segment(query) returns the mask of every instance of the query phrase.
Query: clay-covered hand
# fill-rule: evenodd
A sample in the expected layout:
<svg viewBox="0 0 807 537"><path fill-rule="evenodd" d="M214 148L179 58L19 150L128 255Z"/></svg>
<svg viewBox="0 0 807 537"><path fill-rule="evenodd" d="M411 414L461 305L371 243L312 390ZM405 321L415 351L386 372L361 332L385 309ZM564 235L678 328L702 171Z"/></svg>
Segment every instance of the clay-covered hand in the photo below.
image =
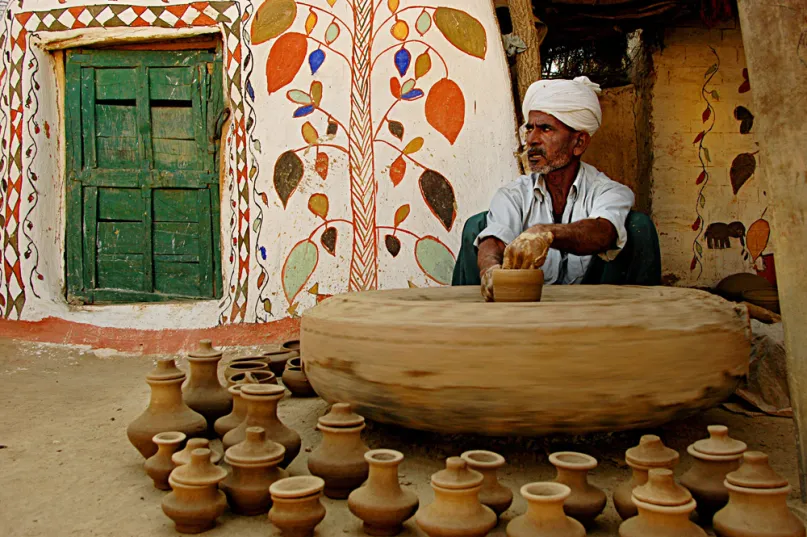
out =
<svg viewBox="0 0 807 537"><path fill-rule="evenodd" d="M507 246L504 252L503 269L536 269L542 267L545 262L549 249L553 243L554 237L553 232L537 232L525 231L514 240L511 244Z"/></svg>
<svg viewBox="0 0 807 537"><path fill-rule="evenodd" d="M481 291L482 295L486 302L491 302L494 300L493 287L493 274L494 270L501 269L501 265L497 264L489 268L482 274L481 279Z"/></svg>

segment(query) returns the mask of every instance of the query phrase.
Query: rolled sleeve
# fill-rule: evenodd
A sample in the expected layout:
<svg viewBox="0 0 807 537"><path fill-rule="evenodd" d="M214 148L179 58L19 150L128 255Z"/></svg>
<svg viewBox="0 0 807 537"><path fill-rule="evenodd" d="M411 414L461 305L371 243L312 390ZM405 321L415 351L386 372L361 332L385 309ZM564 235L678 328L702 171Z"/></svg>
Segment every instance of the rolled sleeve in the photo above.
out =
<svg viewBox="0 0 807 537"><path fill-rule="evenodd" d="M601 191L595 194L592 208L589 218L593 219L602 218L612 223L617 231L618 236L615 248L599 254L602 259L609 261L615 259L627 242L627 232L625 224L628 214L634 204L635 196L629 188L616 182L611 182L602 187Z"/></svg>
<svg viewBox="0 0 807 537"><path fill-rule="evenodd" d="M487 217L487 226L475 240L474 245L477 249L481 241L490 237L495 237L507 244L511 243L521 234L523 225L522 204L517 190L505 187L497 191L492 200Z"/></svg>

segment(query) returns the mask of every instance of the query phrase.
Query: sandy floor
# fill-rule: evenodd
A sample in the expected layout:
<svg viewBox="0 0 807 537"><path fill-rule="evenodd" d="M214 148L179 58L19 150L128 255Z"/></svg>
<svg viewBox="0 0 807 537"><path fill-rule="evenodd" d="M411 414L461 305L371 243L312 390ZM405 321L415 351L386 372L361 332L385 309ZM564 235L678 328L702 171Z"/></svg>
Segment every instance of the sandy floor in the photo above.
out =
<svg viewBox="0 0 807 537"><path fill-rule="evenodd" d="M154 359L83 351L56 346L0 341L0 466L4 483L0 493L0 534L6 536L176 536L171 521L161 512L160 501L165 493L155 490L142 468L143 460L126 438L125 428L146 406L149 390L143 379ZM445 437L370 424L364 438L371 448L393 448L404 452L407 458L401 468L401 480L419 495L422 504L433 501L428 477L442 467L445 457L470 449L491 449L504 455L509 463L500 480L515 491L527 482L553 479L554 472L546 457L552 450L575 449L596 456L601 463L591 477L592 483L610 492L630 474L622 462L624 450L637 442L640 432L573 438L521 439L496 439L481 437ZM746 441L753 448L769 453L774 467L796 485L798 476L791 420L776 418L748 418L716 408L682 422L671 424L658 431L667 444L685 454L677 471L679 476L691 463L684 449L692 441L703 436L707 425L717 422L729 426L734 436ZM327 409L322 399L285 399L280 406L281 420L302 434L304 450L289 468L293 475L307 474L305 452L317 445L316 419ZM329 514L316 533L320 537L363 535L360 522L349 513L345 502L324 500ZM228 514L219 519L219 526L205 535L276 536L280 534L264 517L238 517ZM606 510L589 532L589 536L616 536L619 520L610 501ZM490 536L504 536L507 522L525 511L525 502L517 495L516 501ZM425 535L409 520L403 536ZM796 491L790 501L796 507Z"/></svg>

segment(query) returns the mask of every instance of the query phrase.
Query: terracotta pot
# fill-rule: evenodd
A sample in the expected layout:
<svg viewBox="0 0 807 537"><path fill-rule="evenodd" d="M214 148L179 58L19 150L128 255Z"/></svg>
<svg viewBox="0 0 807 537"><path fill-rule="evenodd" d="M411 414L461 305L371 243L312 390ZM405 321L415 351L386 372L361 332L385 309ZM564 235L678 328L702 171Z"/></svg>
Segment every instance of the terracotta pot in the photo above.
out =
<svg viewBox="0 0 807 537"><path fill-rule="evenodd" d="M237 373L227 378L227 382L228 388L238 384L278 384L276 376L273 372L266 370L256 370Z"/></svg>
<svg viewBox="0 0 807 537"><path fill-rule="evenodd" d="M755 305L765 308L778 314L781 314L779 295L777 289L757 289L753 290L749 290L742 293L743 300Z"/></svg>
<svg viewBox="0 0 807 537"><path fill-rule="evenodd" d="M314 529L325 517L326 511L320 500L324 486L323 479L313 476L299 476L280 480L272 484L269 489L273 504L268 516L269 520L279 529L284 537L310 537L314 535Z"/></svg>
<svg viewBox="0 0 807 537"><path fill-rule="evenodd" d="M586 536L586 530L581 523L565 514L564 509L564 502L571 493L571 489L564 484L553 482L525 484L521 489L521 495L528 501L528 508L527 513L515 518L507 525L506 532L508 537L582 537Z"/></svg>
<svg viewBox="0 0 807 537"><path fill-rule="evenodd" d="M187 381L183 387L183 399L190 408L204 416L208 424L208 436L214 436L214 424L217 419L231 412L232 406L232 397L224 386L219 382L218 373L218 365L222 357L222 351L214 349L210 340L201 340L196 351L188 354L189 374Z"/></svg>
<svg viewBox="0 0 807 537"><path fill-rule="evenodd" d="M210 463L210 449L197 449L192 452L190 463L174 470L168 479L173 491L162 500L162 508L165 514L175 522L176 531L180 533L200 533L215 527L215 520L224 513L227 504L225 495L216 487L227 475L227 471Z"/></svg>
<svg viewBox="0 0 807 537"><path fill-rule="evenodd" d="M286 350L299 352L301 349L301 342L298 338L293 340L289 340L282 343L281 348Z"/></svg>
<svg viewBox="0 0 807 537"><path fill-rule="evenodd" d="M233 398L233 407L231 413L217 420L214 426L216 434L222 438L231 430L237 427L246 417L246 403L241 396L241 385L235 385L228 388L229 392Z"/></svg>
<svg viewBox="0 0 807 537"><path fill-rule="evenodd" d="M468 468L466 461L459 457L449 457L446 462L446 468L432 475L431 483L435 496L434 502L421 508L416 515L417 525L430 537L483 537L496 526L497 520L496 514L488 507L481 504L478 497L484 479L482 474Z"/></svg>
<svg viewBox="0 0 807 537"><path fill-rule="evenodd" d="M288 361L282 377L283 382L286 387L294 396L301 397L311 397L317 395L313 388L309 382L306 374L301 366L291 365L295 363L301 363L299 358L295 358Z"/></svg>
<svg viewBox="0 0 807 537"><path fill-rule="evenodd" d="M317 428L323 433L323 440L319 447L310 454L308 460L308 468L311 474L322 478L325 483L324 491L326 496L337 499L346 499L352 491L359 487L368 477L369 467L364 455L370 450L361 440L361 432L365 427L364 418L353 413L349 404L335 403L327 415L319 418Z"/></svg>
<svg viewBox="0 0 807 537"><path fill-rule="evenodd" d="M708 427L710 437L704 440L700 440L688 446L687 450L694 460L692 466L680 479L681 484L691 492L697 503L697 512L703 520L707 521L728 503L729 495L724 483L727 474L739 468L743 455L747 448L746 444L738 440L733 439L728 436L728 430L725 426L714 425Z"/></svg>
<svg viewBox="0 0 807 537"><path fill-rule="evenodd" d="M564 503L564 512L587 526L604 511L607 501L606 494L602 491L588 482L588 473L597 467L598 463L596 459L586 454L573 452L558 452L550 455L549 460L555 467L557 471L555 482L566 485L570 488L571 493Z"/></svg>
<svg viewBox="0 0 807 537"><path fill-rule="evenodd" d="M768 456L761 452L745 452L743 459L743 463L739 469L728 474L724 483L729 493L728 505L714 515L713 526L717 537L805 537L805 526L789 509L786 502L791 489L787 481L775 472L769 465Z"/></svg>
<svg viewBox="0 0 807 537"><path fill-rule="evenodd" d="M204 417L191 409L183 402L181 386L187 376L177 368L173 359L158 360L156 367L145 379L151 387L151 396L148 408L127 427L127 435L130 441L145 459L156 453L157 447L152 440L155 435L162 432L180 431L190 437L205 435L207 423Z"/></svg>
<svg viewBox="0 0 807 537"><path fill-rule="evenodd" d="M249 516L267 513L271 505L271 496L268 488L275 482L288 476L287 472L276 467L283 459L285 448L279 444L267 439L264 429L260 427L248 427L245 441L228 449L225 454L225 461L232 467L232 472L219 486L226 494L230 508L234 513Z"/></svg>
<svg viewBox="0 0 807 537"><path fill-rule="evenodd" d="M222 453L212 447L209 440L204 438L195 438L187 441L184 449L173 454L171 459L175 466L181 466L190 463L192 452L197 449L209 449L210 451L211 464L217 464L221 461Z"/></svg>
<svg viewBox="0 0 807 537"><path fill-rule="evenodd" d="M512 491L498 482L497 475L498 469L504 466L506 461L501 455L490 451L477 450L464 452L460 457L467 462L468 467L482 474L483 478L482 488L479 494L480 502L493 510L498 517L509 508L512 503L513 497Z"/></svg>
<svg viewBox="0 0 807 537"><path fill-rule="evenodd" d="M498 269L493 271L493 293L495 302L536 302L541 300L544 281L544 274L542 270L538 269Z"/></svg>
<svg viewBox="0 0 807 537"><path fill-rule="evenodd" d="M167 432L158 434L153 437L153 441L157 447L157 452L145 462L144 467L146 472L152 479L156 488L162 490L170 490L170 486L168 482L168 477L175 467L171 457L178 450L180 446L186 439L186 435L179 432Z"/></svg>
<svg viewBox="0 0 807 537"><path fill-rule="evenodd" d="M638 511L632 500L632 490L647 483L649 470L655 468L664 468L673 469L678 462L680 457L676 451L665 446L657 435L643 435L640 440L640 444L626 451L626 462L632 469L632 475L631 480L622 484L614 491L613 499L616 510L623 520L636 516Z"/></svg>
<svg viewBox="0 0 807 537"><path fill-rule="evenodd" d="M355 516L362 520L365 533L374 536L397 536L403 529L403 523L414 515L419 505L419 500L414 493L401 488L398 476L398 468L404 458L403 454L395 450L380 449L368 451L364 456L369 466L369 477L364 485L350 493L348 500L348 507Z"/></svg>
<svg viewBox="0 0 807 537"><path fill-rule="evenodd" d="M266 362L258 361L245 361L241 362L232 362L227 365L224 374L226 380L238 373L250 372L268 370L268 365Z"/></svg>
<svg viewBox="0 0 807 537"><path fill-rule="evenodd" d="M743 300L742 294L750 290L764 289L773 289L773 285L767 280L759 275L748 273L738 273L726 277L717 284L715 289L717 294L728 300L735 301L739 301Z"/></svg>
<svg viewBox="0 0 807 537"><path fill-rule="evenodd" d="M270 351L263 354L263 358L267 361L272 372L274 372L277 377L281 377L285 369L288 360L300 356L299 351L288 350L280 348L276 350Z"/></svg>
<svg viewBox="0 0 807 537"><path fill-rule="evenodd" d="M649 471L647 483L634 489L632 495L633 501L637 507L638 514L622 523L619 528L619 537L707 537L706 532L688 519L696 506L696 502L685 488L675 483L672 470L655 468Z"/></svg>
<svg viewBox="0 0 807 537"><path fill-rule="evenodd" d="M262 427L266 432L267 438L282 445L286 450L283 461L280 465L283 469L292 462L299 452L301 447L301 439L299 434L284 425L277 416L277 405L286 392L281 386L270 385L243 385L241 389L241 396L247 405L247 415L243 422L226 434L222 440L225 450L245 440L246 436L246 429L253 426Z"/></svg>

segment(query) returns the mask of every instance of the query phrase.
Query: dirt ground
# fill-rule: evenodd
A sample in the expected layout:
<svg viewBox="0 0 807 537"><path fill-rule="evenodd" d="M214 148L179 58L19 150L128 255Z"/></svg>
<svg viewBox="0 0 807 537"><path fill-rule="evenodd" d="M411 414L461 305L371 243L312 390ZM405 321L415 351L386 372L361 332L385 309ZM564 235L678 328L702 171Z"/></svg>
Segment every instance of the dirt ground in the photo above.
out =
<svg viewBox="0 0 807 537"><path fill-rule="evenodd" d="M154 357L142 357L48 345L0 340L0 464L3 486L0 490L0 536L176 536L171 521L161 512L160 501L165 493L155 489L143 470L143 460L127 439L124 429L147 405L149 389L143 378L152 367ZM642 431L597 436L505 439L469 436L442 436L371 424L363 437L370 448L393 448L407 455L401 469L401 481L417 493L422 505L433 500L428 477L443 466L445 458L468 449L492 449L509 460L500 480L516 492L516 501L490 536L503 537L508 521L525 511L525 502L518 496L518 488L525 483L552 479L555 473L547 458L551 451L573 449L595 455L601 463L591 476L592 483L608 492L609 502L605 512L589 530L589 536L615 536L620 522L609 497L616 486L630 475L623 461L624 450L636 443ZM751 447L769 453L773 466L797 488L797 466L792 422L788 419L764 417L750 418L717 408L654 431L683 455L676 472L679 476L691 465L685 446L704 435L708 424L724 424ZM319 399L285 399L280 403L280 418L302 435L304 450L289 468L292 475L307 474L305 454L320 442L315 420L326 411L327 404ZM241 517L227 513L206 536L280 536L265 516ZM361 522L350 514L345 501L324 500L328 515L317 531L318 537L362 536ZM404 536L424 536L411 519L406 525ZM248 353L244 349L226 353L225 361ZM800 508L795 489L789 501L794 508Z"/></svg>

